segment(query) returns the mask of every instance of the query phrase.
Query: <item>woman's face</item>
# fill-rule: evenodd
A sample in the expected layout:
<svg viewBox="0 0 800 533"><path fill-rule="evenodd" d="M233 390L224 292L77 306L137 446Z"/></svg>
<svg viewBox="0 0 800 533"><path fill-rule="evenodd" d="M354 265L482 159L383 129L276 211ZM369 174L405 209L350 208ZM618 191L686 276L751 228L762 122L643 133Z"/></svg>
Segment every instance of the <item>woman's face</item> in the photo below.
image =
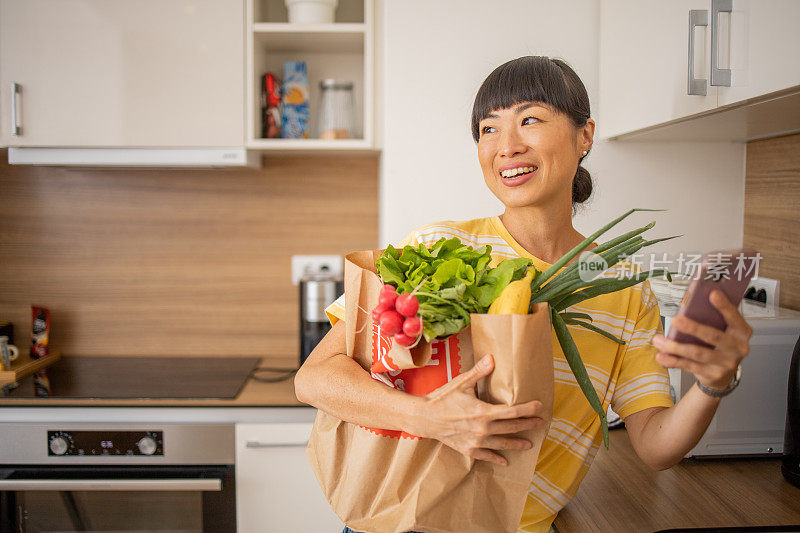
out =
<svg viewBox="0 0 800 533"><path fill-rule="evenodd" d="M575 128L567 116L544 104L529 102L494 111L479 123L478 156L487 186L498 199L508 208L548 204L554 202L571 206L572 183L582 152L590 148L594 130L594 121L589 118L585 127Z"/></svg>

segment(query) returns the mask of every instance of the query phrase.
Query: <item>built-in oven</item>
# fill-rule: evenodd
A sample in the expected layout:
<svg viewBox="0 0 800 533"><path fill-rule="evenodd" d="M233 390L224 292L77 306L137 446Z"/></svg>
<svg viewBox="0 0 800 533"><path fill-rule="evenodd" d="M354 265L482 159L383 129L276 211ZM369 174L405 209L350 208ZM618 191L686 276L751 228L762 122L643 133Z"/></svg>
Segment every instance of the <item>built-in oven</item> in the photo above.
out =
<svg viewBox="0 0 800 533"><path fill-rule="evenodd" d="M234 426L230 424L73 424L1 423L0 428L0 533L87 531L108 531L233 533L236 529L234 462L235 448Z"/></svg>

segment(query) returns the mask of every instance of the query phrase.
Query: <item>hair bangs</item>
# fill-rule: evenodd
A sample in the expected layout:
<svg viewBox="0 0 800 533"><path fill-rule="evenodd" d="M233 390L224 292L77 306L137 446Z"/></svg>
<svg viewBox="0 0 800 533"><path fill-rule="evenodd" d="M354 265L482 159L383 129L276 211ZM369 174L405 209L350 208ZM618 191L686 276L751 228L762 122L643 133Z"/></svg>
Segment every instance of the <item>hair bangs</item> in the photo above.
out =
<svg viewBox="0 0 800 533"><path fill-rule="evenodd" d="M496 68L486 79L481 86L476 96L472 112L471 127L474 140L478 142L480 135L479 127L480 121L486 118L496 110L505 109L524 102L532 102L545 105L569 116L570 102L570 93L562 70L555 61L543 56L525 56L508 62Z"/></svg>

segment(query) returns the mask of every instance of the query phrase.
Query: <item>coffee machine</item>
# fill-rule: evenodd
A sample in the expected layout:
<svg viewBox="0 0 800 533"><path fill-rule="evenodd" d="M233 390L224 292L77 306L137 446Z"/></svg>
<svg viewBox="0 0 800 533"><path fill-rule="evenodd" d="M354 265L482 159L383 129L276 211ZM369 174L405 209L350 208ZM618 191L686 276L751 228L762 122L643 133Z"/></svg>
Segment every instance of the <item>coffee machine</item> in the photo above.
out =
<svg viewBox="0 0 800 533"><path fill-rule="evenodd" d="M798 339L794 349L792 360L790 366L788 387L787 410L784 445L784 454L782 458L782 472L786 480L795 486L800 487L800 339Z"/></svg>
<svg viewBox="0 0 800 533"><path fill-rule="evenodd" d="M300 303L300 365L302 365L315 347L331 328L330 323L325 313L325 308L334 302L344 291L343 281L329 273L326 268L314 273L305 272L299 281Z"/></svg>

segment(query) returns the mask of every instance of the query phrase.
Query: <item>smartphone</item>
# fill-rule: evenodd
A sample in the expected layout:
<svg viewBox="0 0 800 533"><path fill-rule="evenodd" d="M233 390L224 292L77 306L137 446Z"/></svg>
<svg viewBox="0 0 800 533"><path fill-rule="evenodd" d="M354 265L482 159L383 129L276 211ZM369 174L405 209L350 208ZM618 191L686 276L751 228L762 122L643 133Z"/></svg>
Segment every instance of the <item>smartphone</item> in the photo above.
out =
<svg viewBox="0 0 800 533"><path fill-rule="evenodd" d="M724 331L728 328L723 316L709 300L710 293L715 289L721 290L734 306L738 306L751 280L757 271L760 254L751 249L735 249L709 252L703 255L699 266L692 274L691 280L676 316L685 316L697 322ZM680 343L687 343L712 348L709 344L691 335L680 331L673 327L669 331L666 337Z"/></svg>

